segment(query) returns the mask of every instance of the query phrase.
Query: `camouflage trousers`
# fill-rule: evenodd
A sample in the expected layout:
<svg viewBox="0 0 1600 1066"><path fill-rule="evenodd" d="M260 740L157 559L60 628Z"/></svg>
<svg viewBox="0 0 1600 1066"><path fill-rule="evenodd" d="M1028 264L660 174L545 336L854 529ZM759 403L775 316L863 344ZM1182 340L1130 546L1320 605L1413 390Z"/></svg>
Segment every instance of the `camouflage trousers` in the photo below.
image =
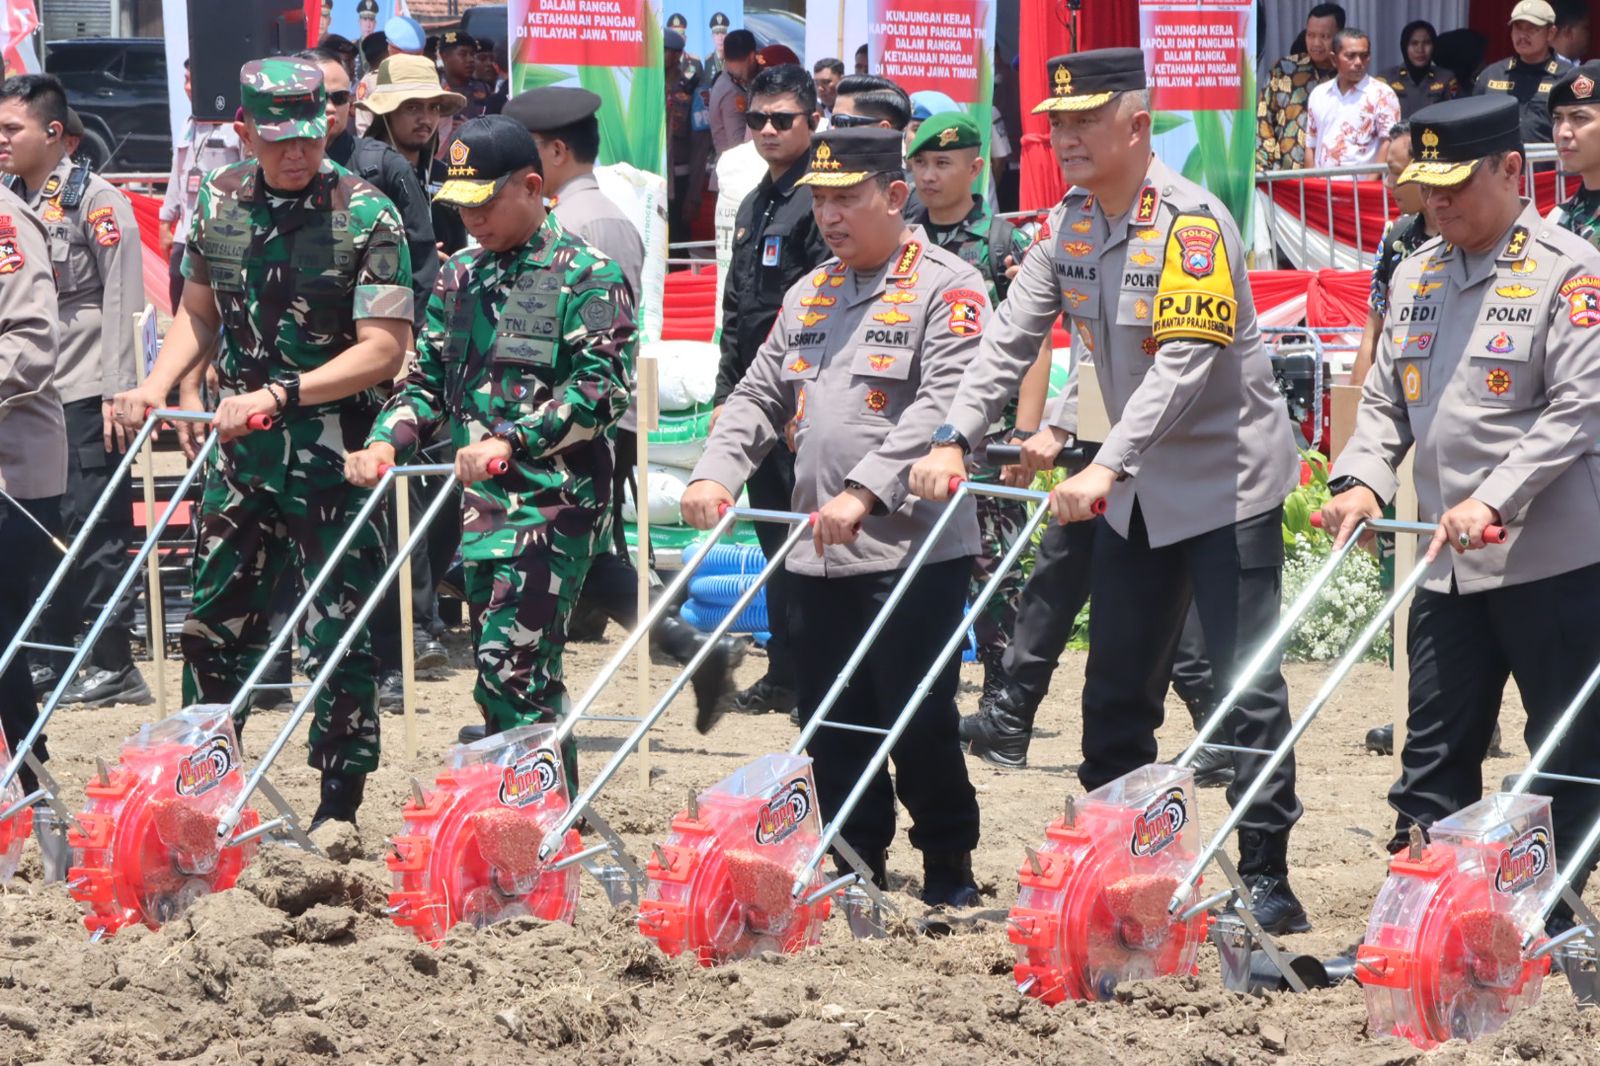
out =
<svg viewBox="0 0 1600 1066"><path fill-rule="evenodd" d="M606 551L607 513L568 507L569 516L541 527L532 536L524 537L521 550L506 558L464 560L465 591L475 634L478 677L474 693L491 734L527 724L556 721L567 707L563 662L568 622L596 553ZM570 793L577 788L576 743L569 737L561 752ZM597 515L586 534L577 530L573 519L579 512Z"/></svg>
<svg viewBox="0 0 1600 1066"><path fill-rule="evenodd" d="M200 510L192 606L180 636L185 663L183 702L230 703L270 642L275 590L284 579L303 589L328 563L331 551L369 494L344 482L340 416L306 417L281 429L250 435L248 462L237 467L231 459L220 459L208 470ZM342 773L369 773L378 767L379 749L376 679L378 664L363 631L317 699L310 735L310 766ZM383 523L377 519L362 528L311 605L298 632L303 670L311 676L320 670L362 604L372 595L385 567ZM235 724L242 730L250 709L247 702Z"/></svg>
<svg viewBox="0 0 1600 1066"><path fill-rule="evenodd" d="M969 603L975 601L1026 523L1028 506L1020 501L980 495L975 498L981 550L973 559L968 595ZM978 659L986 668L999 669L1015 625L1020 597L1025 581L1020 566L1013 566L974 622ZM974 471L974 481L998 482L998 471L990 473L980 468Z"/></svg>

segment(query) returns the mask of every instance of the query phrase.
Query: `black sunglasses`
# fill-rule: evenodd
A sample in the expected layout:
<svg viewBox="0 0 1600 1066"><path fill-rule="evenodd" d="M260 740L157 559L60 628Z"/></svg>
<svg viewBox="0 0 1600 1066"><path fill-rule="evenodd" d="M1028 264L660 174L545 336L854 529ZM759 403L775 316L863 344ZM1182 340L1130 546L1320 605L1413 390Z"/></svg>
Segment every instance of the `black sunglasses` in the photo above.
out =
<svg viewBox="0 0 1600 1066"><path fill-rule="evenodd" d="M352 92L349 90L336 90L327 92L328 99L337 107L341 107L349 103L352 97Z"/></svg>
<svg viewBox="0 0 1600 1066"><path fill-rule="evenodd" d="M769 120L777 132L786 132L792 128L796 120L804 117L804 113L779 111L771 112L750 111L744 114L745 123L750 130L758 132L764 128Z"/></svg>
<svg viewBox="0 0 1600 1066"><path fill-rule="evenodd" d="M829 119L830 126L834 128L848 128L874 126L879 124L880 120L871 116L834 113Z"/></svg>

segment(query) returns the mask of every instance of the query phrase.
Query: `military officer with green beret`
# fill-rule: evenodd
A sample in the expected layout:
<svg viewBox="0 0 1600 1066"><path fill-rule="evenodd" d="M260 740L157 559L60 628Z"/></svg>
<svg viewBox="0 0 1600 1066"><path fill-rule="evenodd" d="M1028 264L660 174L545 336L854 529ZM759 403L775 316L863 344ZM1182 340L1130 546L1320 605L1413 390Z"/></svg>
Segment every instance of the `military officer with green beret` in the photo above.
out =
<svg viewBox="0 0 1600 1066"><path fill-rule="evenodd" d="M386 405L364 448L347 458L346 473L357 485L376 482L381 464L410 460L438 428L448 432L456 448L455 471L465 487L462 504L466 594L477 632L477 699L490 733L557 717L565 708L562 660L568 618L594 557L605 549L610 518L614 435L630 398L630 381L637 343L632 289L620 266L566 231L543 204L544 185L537 143L521 123L504 115L479 117L461 126L448 149L449 173L435 200L456 207L478 246L456 254L444 267L417 347L418 361ZM488 466L496 460L509 460L509 472L492 478ZM569 747L565 765L571 781L577 766Z"/></svg>
<svg viewBox="0 0 1600 1066"><path fill-rule="evenodd" d="M343 480L344 454L363 442L379 406L375 389L396 377L410 341L413 298L406 233L394 206L374 188L325 158L326 96L319 67L301 59L273 58L246 63L240 72L243 119L236 128L254 158L213 171L201 187L183 269L186 281L182 304L146 384L115 397L113 418L135 427L179 385L181 406L199 410L198 371L213 357L222 395L215 418L223 453L209 471L202 501L192 608L182 630L185 703L231 701L267 642L273 590L287 573L310 575L335 567L301 626L301 646L306 672L317 671L381 576L384 560L381 528L363 528L344 557L330 561L330 551L367 497ZM375 658L363 634L318 698L310 739L310 764L322 770L322 793L312 825L331 818L352 822L379 752ZM263 413L277 419L274 429L247 434L248 420Z"/></svg>
<svg viewBox="0 0 1600 1066"><path fill-rule="evenodd" d="M986 181L981 134L975 121L964 112L943 112L924 120L908 146L907 155L921 205L908 216L923 225L930 239L977 268L985 281L992 306L999 307L1009 288L1008 268L1022 262L1033 241L1008 221L993 216L984 197L971 192L975 181ZM1019 569L1009 573L975 625L978 657L984 668L984 686L980 706L994 702L1004 681L1002 662L1014 626L1024 577ZM985 443L1020 443L1040 429L1048 389L1051 360L1051 345L1043 343L1018 392L984 437ZM969 593L974 599L1026 522L1026 506L1019 501L980 496L976 503L982 549L975 558ZM973 481L999 483L1001 470L981 459L972 469Z"/></svg>

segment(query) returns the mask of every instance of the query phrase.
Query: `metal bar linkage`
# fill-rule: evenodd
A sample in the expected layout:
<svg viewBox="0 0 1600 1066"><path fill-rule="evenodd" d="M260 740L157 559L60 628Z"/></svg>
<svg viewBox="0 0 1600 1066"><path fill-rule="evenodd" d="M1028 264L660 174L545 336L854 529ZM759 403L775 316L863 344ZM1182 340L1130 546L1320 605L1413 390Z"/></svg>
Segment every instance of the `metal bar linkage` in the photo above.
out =
<svg viewBox="0 0 1600 1066"><path fill-rule="evenodd" d="M1206 867L1217 856L1271 778L1381 632L1435 564L1426 560L1418 563L1382 605L1337 663L1305 710L1269 756L1243 793L1233 802L1227 816L1181 878L1169 902L1169 913L1177 914L1190 905L1187 896ZM1177 763L1186 767L1229 710L1310 604L1306 593L1314 595L1365 532L1432 536L1437 528L1435 524L1372 519L1358 525L1339 552L1334 553L1275 628L1266 645L1254 655L1218 709L1203 726L1194 741Z"/></svg>
<svg viewBox="0 0 1600 1066"><path fill-rule="evenodd" d="M31 751L120 604L142 572L161 535L184 502L184 498L219 444L219 434L213 429L200 448L158 519L147 527L145 539L83 639L42 704L31 728L18 744L0 775L0 795L7 789ZM134 458L159 422L211 423L212 413L161 409L148 416L112 477L112 482L85 520L84 526L69 548L68 554L52 576L0 660L0 672L8 667L60 584L95 522L102 514L112 492L127 475Z"/></svg>
<svg viewBox="0 0 1600 1066"><path fill-rule="evenodd" d="M896 744L953 655L957 654L970 627L1007 576L1022 552L1031 545L1033 532L1048 513L1048 493L997 485L977 484L961 478L944 509L926 536L844 667L791 748L789 754L800 755L819 729L826 727L853 729L849 724L827 722L827 717L842 693L960 507L963 498L982 494L1034 504L1024 525L985 584L888 729L853 787L828 822L791 889L791 896L798 901L806 896L812 873L821 865L871 782L885 764ZM826 884L810 896L818 899L833 889ZM851 874L840 880L847 883L855 878Z"/></svg>
<svg viewBox="0 0 1600 1066"><path fill-rule="evenodd" d="M447 463L388 467L326 558L326 562L310 583L228 706L229 715L236 718L292 635L358 535L368 530L373 513L382 505L385 494L397 477L446 476L444 484L370 592L302 696L236 796L219 814L217 834L223 841L236 844L265 832L265 827L229 840L250 798L261 785L268 772L374 613L380 609L387 591L444 506L453 502L451 492L456 482L454 466Z"/></svg>
<svg viewBox="0 0 1600 1066"><path fill-rule="evenodd" d="M800 541L809 533L814 516L802 513L726 507L707 542L674 581L670 593L660 597L647 618L643 619L605 669L601 672L580 704L563 717L553 742L558 744L573 731L580 717L644 633L675 599L677 590L683 586L720 537L737 520L776 522L793 526L783 544L705 638L693 656L597 774L563 812L553 828L547 832L538 852L539 862L546 862L558 850L567 831L580 819L686 685ZM578 861L576 856L569 856L553 867L559 869Z"/></svg>

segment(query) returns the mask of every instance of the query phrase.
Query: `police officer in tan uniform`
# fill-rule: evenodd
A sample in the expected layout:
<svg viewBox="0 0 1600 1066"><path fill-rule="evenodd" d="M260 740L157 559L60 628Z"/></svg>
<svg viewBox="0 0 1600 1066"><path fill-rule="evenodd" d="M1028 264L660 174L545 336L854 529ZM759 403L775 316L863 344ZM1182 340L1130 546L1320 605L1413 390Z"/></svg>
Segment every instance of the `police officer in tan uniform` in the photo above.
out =
<svg viewBox="0 0 1600 1066"><path fill-rule="evenodd" d="M64 408L68 431L68 489L62 500L62 530L74 536L108 485L116 463L114 433L105 429L101 405L135 384L139 354L133 316L145 306L140 239L132 208L125 196L68 154L66 99L61 83L51 75L30 74L13 77L0 86L0 112L9 130L0 135L0 169L47 228L56 280L60 341L54 381ZM133 535L131 484L118 488L104 516L92 531L83 556L44 616L38 640L69 647L103 608L120 579ZM130 599L116 611L92 653L87 670L63 695L62 703L96 706L118 703L148 704L153 698L133 662L130 646L133 613ZM52 684L67 657L50 652L38 666L40 682Z"/></svg>
<svg viewBox="0 0 1600 1066"><path fill-rule="evenodd" d="M1453 552L1416 593L1410 614L1408 723L1400 778L1388 796L1399 817L1391 851L1404 846L1412 823L1426 827L1482 797L1481 767L1508 677L1515 679L1527 712L1525 735L1530 748L1540 743L1600 657L1600 629L1593 620L1600 584L1600 256L1587 241L1541 218L1534 204L1521 198L1522 146L1515 100L1489 95L1446 102L1420 110L1412 121L1414 161L1399 180L1421 185L1441 233L1398 266L1376 363L1365 384L1354 435L1332 470L1335 495L1322 514L1341 542L1396 493L1398 466L1414 445L1419 517L1440 524L1427 557ZM1544 778L1535 790L1551 796L1557 858L1564 863L1600 807L1594 787ZM1593 775L1600 771L1600 699L1593 698L1547 767L1551 773ZM1509 540L1484 551L1484 530L1504 524ZM1570 923L1570 914L1557 913L1551 924Z"/></svg>
<svg viewBox="0 0 1600 1066"><path fill-rule="evenodd" d="M731 503L752 472L792 426L796 461L793 509L818 513L812 544L797 547L787 562L800 713L811 715L896 584L942 508L907 494L906 474L947 410L991 309L979 272L902 220L907 196L898 131L870 128L817 133L809 170L797 180L811 188L817 226L835 256L789 288L770 336L728 399L680 505L686 520L702 529L716 523L719 504ZM894 749L895 781L882 769L842 831L884 885L885 853L894 838L895 794L911 814L910 843L924 854L924 902L965 907L978 900L969 857L979 838L979 812L958 740L955 698L960 664L951 659ZM975 512L969 499L935 548L828 718L843 723L886 728L910 697L938 647L961 623L972 556L979 550ZM823 727L810 742L822 812L832 818L878 744L878 738Z"/></svg>
<svg viewBox="0 0 1600 1066"><path fill-rule="evenodd" d="M1257 327L1239 232L1220 201L1152 156L1143 55L1138 49L1104 49L1049 60L1050 95L1036 108L1050 117L1052 144L1072 190L1047 220L1051 235L1030 252L991 326L929 455L912 474L912 491L937 499L1017 385L1058 314L1066 313L1096 373L1113 424L1094 461L1055 489L1050 504L1060 522L1089 520L1097 499L1109 500L1105 523L1097 524L1091 591L1090 649L1083 697L1084 753L1079 780L1091 790L1157 758L1156 740L1176 645L1192 594L1219 691L1226 691L1278 620L1282 566L1281 503L1297 482L1298 456ZM1303 931L1310 926L1287 881L1286 839L1300 813L1291 758L1272 774L1242 822L1238 868L1253 890L1255 915L1273 933ZM1290 728L1286 687L1275 660L1249 682L1223 733L1242 747L1272 748ZM1047 430L1024 446L1034 465L1054 460L1071 427L1058 407ZM1228 797L1235 802L1258 773L1264 758L1240 753Z"/></svg>

